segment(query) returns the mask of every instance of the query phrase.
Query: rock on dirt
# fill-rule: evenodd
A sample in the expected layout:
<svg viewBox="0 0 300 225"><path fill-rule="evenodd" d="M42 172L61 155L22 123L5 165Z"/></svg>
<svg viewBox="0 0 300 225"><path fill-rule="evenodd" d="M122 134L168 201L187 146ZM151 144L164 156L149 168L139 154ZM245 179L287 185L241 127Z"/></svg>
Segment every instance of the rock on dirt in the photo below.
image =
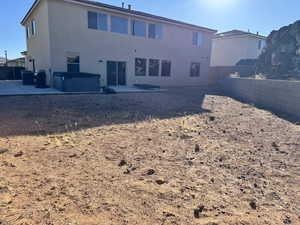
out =
<svg viewBox="0 0 300 225"><path fill-rule="evenodd" d="M213 122L214 120L215 122L216 117L214 116L209 116L209 121Z"/></svg>
<svg viewBox="0 0 300 225"><path fill-rule="evenodd" d="M255 210L257 209L257 206L256 201L251 201L249 204L252 209Z"/></svg>
<svg viewBox="0 0 300 225"><path fill-rule="evenodd" d="M15 157L19 157L23 156L23 153L24 152L20 151L13 156Z"/></svg>
<svg viewBox="0 0 300 225"><path fill-rule="evenodd" d="M292 222L290 218L291 217L285 216L283 220L283 223L286 224L292 224Z"/></svg>
<svg viewBox="0 0 300 225"><path fill-rule="evenodd" d="M8 149L0 149L0 154L4 154L4 153L8 152Z"/></svg>
<svg viewBox="0 0 300 225"><path fill-rule="evenodd" d="M73 154L69 155L69 158L73 158L77 157L77 154Z"/></svg>
<svg viewBox="0 0 300 225"><path fill-rule="evenodd" d="M200 148L199 144L196 144L195 147L195 152L200 152Z"/></svg>
<svg viewBox="0 0 300 225"><path fill-rule="evenodd" d="M176 216L172 213L167 212L163 212L163 215L166 217L174 217Z"/></svg>
<svg viewBox="0 0 300 225"><path fill-rule="evenodd" d="M199 205L195 210L194 208L194 217L196 218L200 218L200 216L203 211L205 207L203 205Z"/></svg>
<svg viewBox="0 0 300 225"><path fill-rule="evenodd" d="M154 175L155 174L155 170L151 169L150 169L145 173L150 176L150 175Z"/></svg>
<svg viewBox="0 0 300 225"><path fill-rule="evenodd" d="M167 183L166 181L162 180L156 180L155 182L159 185L161 185Z"/></svg>
<svg viewBox="0 0 300 225"><path fill-rule="evenodd" d="M127 165L127 162L125 160L121 160L118 165L120 167Z"/></svg>
<svg viewBox="0 0 300 225"><path fill-rule="evenodd" d="M0 220L0 225L12 225L7 222L3 220Z"/></svg>

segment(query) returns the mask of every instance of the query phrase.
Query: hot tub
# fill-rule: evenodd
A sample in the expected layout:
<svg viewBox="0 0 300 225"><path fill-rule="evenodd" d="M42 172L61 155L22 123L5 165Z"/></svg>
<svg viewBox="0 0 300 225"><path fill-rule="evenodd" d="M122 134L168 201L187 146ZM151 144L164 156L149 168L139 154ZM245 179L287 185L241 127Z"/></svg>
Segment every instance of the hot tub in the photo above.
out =
<svg viewBox="0 0 300 225"><path fill-rule="evenodd" d="M53 75L54 88L61 91L66 92L99 92L100 90L100 75L97 74L81 73L57 72L56 71Z"/></svg>

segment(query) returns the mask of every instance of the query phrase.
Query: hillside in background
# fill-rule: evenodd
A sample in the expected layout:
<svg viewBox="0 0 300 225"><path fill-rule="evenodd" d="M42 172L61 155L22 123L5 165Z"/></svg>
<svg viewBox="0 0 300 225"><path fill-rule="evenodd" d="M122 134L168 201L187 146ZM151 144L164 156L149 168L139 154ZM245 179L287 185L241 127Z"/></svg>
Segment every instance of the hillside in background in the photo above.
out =
<svg viewBox="0 0 300 225"><path fill-rule="evenodd" d="M268 78L273 79L300 79L300 20L288 26L283 27L277 31L272 31L267 40L267 46L265 50L260 57L257 64L258 68L257 72L262 73Z"/></svg>

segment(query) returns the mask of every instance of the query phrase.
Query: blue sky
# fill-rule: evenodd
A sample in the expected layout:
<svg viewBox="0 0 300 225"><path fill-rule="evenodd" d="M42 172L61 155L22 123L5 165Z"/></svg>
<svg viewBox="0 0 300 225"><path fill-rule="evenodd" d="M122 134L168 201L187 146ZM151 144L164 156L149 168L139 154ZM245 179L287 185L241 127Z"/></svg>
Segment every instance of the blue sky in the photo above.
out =
<svg viewBox="0 0 300 225"><path fill-rule="evenodd" d="M259 32L264 35L268 35L273 30L294 22L300 19L300 0L122 0L102 0L102 2L114 5L121 6L122 2L133 5L133 9L167 17L219 30L220 31L226 31L234 29L239 29L247 31L249 28L251 32ZM4 50L8 50L8 57L11 58L19 57L21 51L26 50L25 37L25 33L24 28L20 25L20 21L35 0L6 0L2 2L0 10L0 56L4 56Z"/></svg>

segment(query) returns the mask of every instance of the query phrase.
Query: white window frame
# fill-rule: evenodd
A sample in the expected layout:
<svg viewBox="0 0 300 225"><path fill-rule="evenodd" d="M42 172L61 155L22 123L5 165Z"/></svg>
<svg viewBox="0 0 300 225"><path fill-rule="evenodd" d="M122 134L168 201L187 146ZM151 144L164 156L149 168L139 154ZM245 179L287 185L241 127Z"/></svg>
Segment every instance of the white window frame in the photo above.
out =
<svg viewBox="0 0 300 225"><path fill-rule="evenodd" d="M171 77L172 75L172 61L170 60L161 60L161 77ZM169 63L170 65L170 70L168 75L163 73L163 64L165 63Z"/></svg>
<svg viewBox="0 0 300 225"><path fill-rule="evenodd" d="M114 15L110 15L110 32L118 34L126 35L130 35L130 18L122 16ZM126 23L127 21L127 31L126 33L115 31L113 31L113 21L112 23L113 18L117 18L127 20Z"/></svg>
<svg viewBox="0 0 300 225"><path fill-rule="evenodd" d="M164 35L164 25L161 23L148 23L147 30L148 28L148 39L161 40L163 39ZM154 25L154 30L155 32L154 37L150 37L150 25ZM161 36L157 33L158 29L158 26L162 27L161 28Z"/></svg>
<svg viewBox="0 0 300 225"><path fill-rule="evenodd" d="M80 59L81 61L80 53L76 52L66 52L66 58L67 72L68 70L68 65L78 65L79 71L80 73ZM71 63L68 62L68 58L75 58L77 57L79 58L79 62L75 62Z"/></svg>
<svg viewBox="0 0 300 225"><path fill-rule="evenodd" d="M202 47L203 43L203 33L198 31L193 31L192 34L192 45L198 47ZM194 43L194 37L195 33L197 35L197 39L196 42L198 43Z"/></svg>
<svg viewBox="0 0 300 225"><path fill-rule="evenodd" d="M201 62L191 62L190 67L190 77L200 77L201 75ZM192 68L194 64L200 65L199 66L199 70L197 75L193 76L192 72Z"/></svg>
<svg viewBox="0 0 300 225"><path fill-rule="evenodd" d="M147 36L147 31L148 25L147 27L147 22L140 20L135 19L131 19L130 27L131 29L130 31L132 36L144 38L148 37ZM144 36L138 35L135 33L134 26L136 22L144 23L145 25L145 34Z"/></svg>
<svg viewBox="0 0 300 225"><path fill-rule="evenodd" d="M105 32L109 31L109 22L110 18L109 14L105 13L100 12L102 13L97 13L97 30L103 31ZM100 26L100 15L102 15L106 16L106 29L101 29Z"/></svg>
<svg viewBox="0 0 300 225"><path fill-rule="evenodd" d="M32 20L31 21L31 36L36 36L37 32L37 24L35 19L34 19Z"/></svg>
<svg viewBox="0 0 300 225"><path fill-rule="evenodd" d="M261 50L265 47L265 41L261 39L258 41L258 49Z"/></svg>
<svg viewBox="0 0 300 225"><path fill-rule="evenodd" d="M148 64L148 76L153 77L159 77L160 76L161 64L160 66L161 60L160 59L150 58L149 57ZM154 74L150 74L150 66L151 62L150 64L151 61L158 61L158 70L157 74L153 75Z"/></svg>
<svg viewBox="0 0 300 225"><path fill-rule="evenodd" d="M30 27L27 25L26 24L25 30L26 34L26 38L29 39L30 37Z"/></svg>

